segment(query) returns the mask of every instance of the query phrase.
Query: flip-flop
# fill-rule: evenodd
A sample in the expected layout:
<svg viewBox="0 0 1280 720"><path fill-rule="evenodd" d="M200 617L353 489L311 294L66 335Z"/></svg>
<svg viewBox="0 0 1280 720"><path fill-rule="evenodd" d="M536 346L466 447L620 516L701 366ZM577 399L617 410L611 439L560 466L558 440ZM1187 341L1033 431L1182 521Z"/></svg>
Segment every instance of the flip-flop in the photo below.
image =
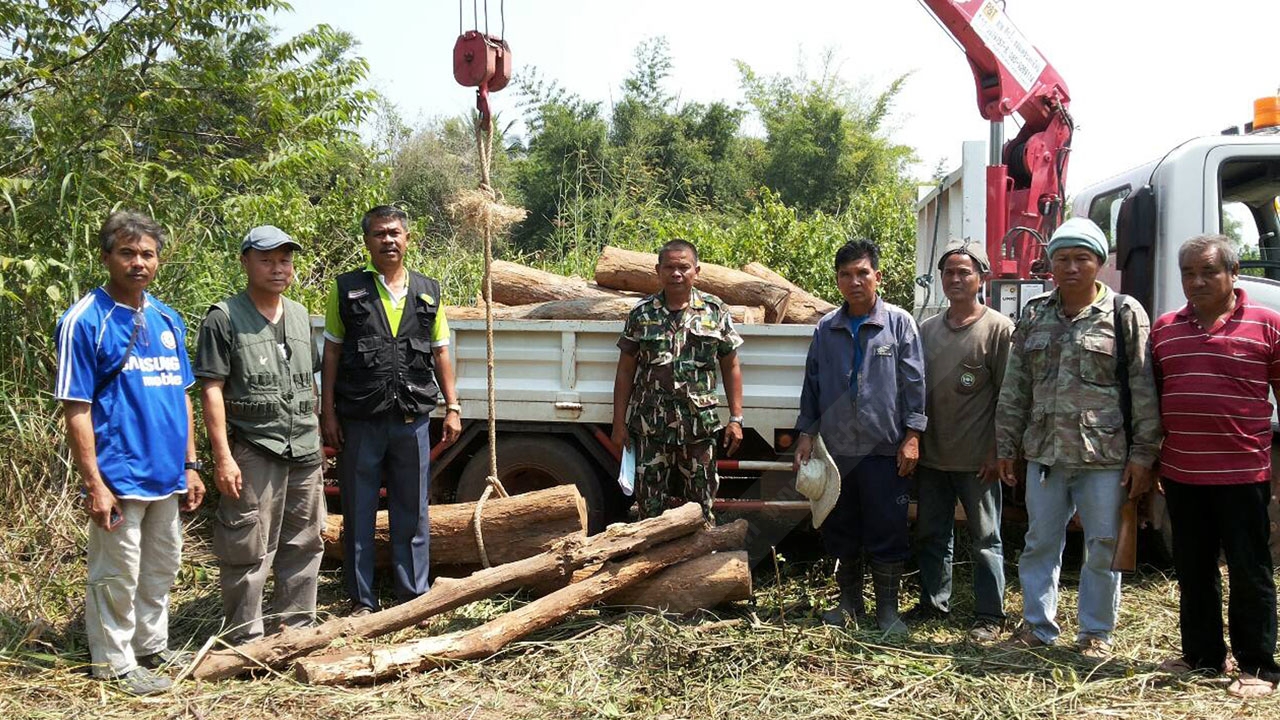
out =
<svg viewBox="0 0 1280 720"><path fill-rule="evenodd" d="M1264 697L1273 693L1275 689L1275 684L1247 673L1243 673L1227 687L1226 693L1234 697L1248 699Z"/></svg>

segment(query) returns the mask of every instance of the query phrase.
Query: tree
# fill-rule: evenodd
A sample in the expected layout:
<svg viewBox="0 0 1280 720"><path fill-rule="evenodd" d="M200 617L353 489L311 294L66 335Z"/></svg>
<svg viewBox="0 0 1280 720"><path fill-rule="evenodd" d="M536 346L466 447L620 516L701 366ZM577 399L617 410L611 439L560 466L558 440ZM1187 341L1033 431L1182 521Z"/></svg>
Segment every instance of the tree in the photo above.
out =
<svg viewBox="0 0 1280 720"><path fill-rule="evenodd" d="M180 3L61 0L57 2L6 2L0 6L0 25L12 53L0 63L0 178L7 203L0 217L0 265L5 290L0 319L8 329L0 346L6 357L23 356L32 362L6 364L0 375L23 386L41 386L51 364L50 331L59 310L100 276L94 233L107 213L122 206L148 211L167 228L172 241L155 291L198 320L204 309L238 283L237 240L252 224L273 223L285 228L313 251L300 255L300 295L318 306L318 267L350 262L354 250L348 239L360 211L381 194L382 172L355 131L372 107L373 94L362 88L368 65L353 55L353 39L325 25L276 43L265 15L288 6L278 0L190 0Z"/></svg>
<svg viewBox="0 0 1280 720"><path fill-rule="evenodd" d="M905 185L907 165L914 157L910 148L892 142L883 128L891 106L907 77L898 77L883 91L869 99L844 82L834 70L830 53L824 59L820 76L812 80L802 71L793 76L759 77L746 63L738 63L744 94L759 116L766 131L763 183L776 191L783 202L805 211L839 212L862 189L886 185Z"/></svg>

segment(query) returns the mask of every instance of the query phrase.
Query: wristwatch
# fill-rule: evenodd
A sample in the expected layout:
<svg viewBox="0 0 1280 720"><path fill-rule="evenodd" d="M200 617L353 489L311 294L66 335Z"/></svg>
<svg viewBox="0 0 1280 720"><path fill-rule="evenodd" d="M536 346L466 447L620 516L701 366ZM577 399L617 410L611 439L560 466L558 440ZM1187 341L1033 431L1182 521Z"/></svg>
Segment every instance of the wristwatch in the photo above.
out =
<svg viewBox="0 0 1280 720"><path fill-rule="evenodd" d="M744 416L738 415L736 416L730 416L728 420L729 423L736 423L740 425L740 426L744 426Z"/></svg>
<svg viewBox="0 0 1280 720"><path fill-rule="evenodd" d="M461 415L462 406L458 403L454 403L446 405L446 415L450 412L455 412Z"/></svg>
<svg viewBox="0 0 1280 720"><path fill-rule="evenodd" d="M204 470L204 466L201 461L197 460L198 461L188 461L184 463L184 470L194 470L199 472Z"/></svg>

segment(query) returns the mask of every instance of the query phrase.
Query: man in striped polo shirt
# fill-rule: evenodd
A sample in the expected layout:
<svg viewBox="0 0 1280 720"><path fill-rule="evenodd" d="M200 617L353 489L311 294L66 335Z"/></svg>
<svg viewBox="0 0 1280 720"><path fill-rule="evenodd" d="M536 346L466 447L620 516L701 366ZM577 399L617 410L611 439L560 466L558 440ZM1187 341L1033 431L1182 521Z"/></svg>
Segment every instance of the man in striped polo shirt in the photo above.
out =
<svg viewBox="0 0 1280 720"><path fill-rule="evenodd" d="M1243 698L1271 694L1280 675L1274 656L1277 637L1276 596L1269 545L1270 455L1272 435L1269 389L1280 391L1280 313L1251 303L1242 289L1234 287L1239 271L1239 257L1226 236L1209 235L1190 238L1179 250L1182 287L1189 304L1158 319L1151 331L1152 352L1161 401L1162 420L1167 434L1161 452L1161 472L1171 520L1174 562L1180 589L1181 656L1164 662L1162 669L1178 674L1195 671L1224 672L1229 667L1222 629L1219 551L1226 553L1230 585L1228 617L1232 653L1241 673L1227 691Z"/></svg>

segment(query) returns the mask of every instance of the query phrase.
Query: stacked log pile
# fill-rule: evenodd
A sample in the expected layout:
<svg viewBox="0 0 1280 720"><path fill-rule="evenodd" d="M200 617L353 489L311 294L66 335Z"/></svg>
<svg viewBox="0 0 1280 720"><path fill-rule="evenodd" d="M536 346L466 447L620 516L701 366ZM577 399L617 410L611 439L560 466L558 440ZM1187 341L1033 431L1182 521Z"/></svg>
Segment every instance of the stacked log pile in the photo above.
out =
<svg viewBox="0 0 1280 720"><path fill-rule="evenodd" d="M495 319L623 320L640 297L660 291L656 270L657 254L637 252L606 246L597 262L593 283L505 261L495 261L491 269ZM735 323L788 323L811 324L836 306L808 293L760 263L750 263L739 270L703 261L696 284L698 288L717 296L727 304ZM447 312L449 319L484 319L485 311L481 300L473 307L449 307Z"/></svg>
<svg viewBox="0 0 1280 720"><path fill-rule="evenodd" d="M612 526L591 538L575 531L523 558L479 570L464 578L438 578L429 593L406 603L360 617L337 618L311 628L291 629L237 647L216 649L201 655L191 673L198 679L217 680L234 677L254 668L286 669L291 663L300 682L334 685L372 682L434 667L454 660L486 658L517 639L552 625L597 602L658 607L675 613L751 596L750 579L743 550L748 525L742 520L718 528L705 528L699 505L690 503L655 518ZM351 638L373 638L415 626L429 618L478 600L519 589L550 586L560 588L473 629L355 651L329 648L348 645Z"/></svg>

